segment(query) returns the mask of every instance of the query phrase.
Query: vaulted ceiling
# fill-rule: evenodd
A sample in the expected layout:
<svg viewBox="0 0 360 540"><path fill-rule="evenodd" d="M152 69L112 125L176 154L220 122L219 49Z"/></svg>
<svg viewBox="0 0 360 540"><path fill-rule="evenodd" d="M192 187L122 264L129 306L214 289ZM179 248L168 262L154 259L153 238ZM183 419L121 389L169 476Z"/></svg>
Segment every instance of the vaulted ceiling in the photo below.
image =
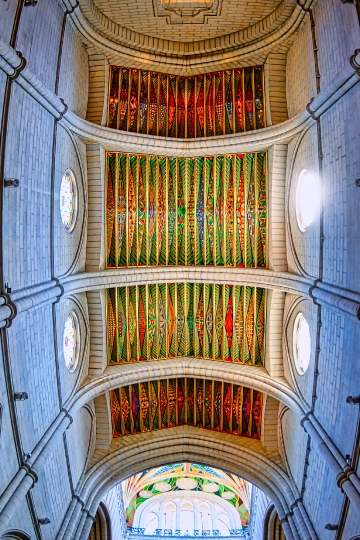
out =
<svg viewBox="0 0 360 540"><path fill-rule="evenodd" d="M265 18L279 6L282 0L206 0L179 1L177 0L93 0L99 10L111 20L124 27L146 35L173 41L189 42L222 36L248 27Z"/></svg>

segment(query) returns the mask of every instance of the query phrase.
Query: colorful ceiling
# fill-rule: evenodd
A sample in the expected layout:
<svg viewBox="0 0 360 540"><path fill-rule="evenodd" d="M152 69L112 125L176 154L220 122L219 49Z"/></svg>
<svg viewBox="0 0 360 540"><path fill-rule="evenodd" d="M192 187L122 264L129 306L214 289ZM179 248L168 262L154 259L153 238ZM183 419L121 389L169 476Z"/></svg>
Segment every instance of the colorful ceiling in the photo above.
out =
<svg viewBox="0 0 360 540"><path fill-rule="evenodd" d="M123 287L107 289L108 359L110 365L122 363L161 359L172 357L192 357L251 364L260 366L264 365L265 342L266 289L258 288L224 285L181 283L168 283Z"/></svg>
<svg viewBox="0 0 360 540"><path fill-rule="evenodd" d="M107 268L139 266L194 265L239 267L267 267L267 194L266 153L245 154L192 158L175 158L115 153L107 153L107 183L106 206L107 240Z"/></svg>
<svg viewBox="0 0 360 540"><path fill-rule="evenodd" d="M265 127L263 66L242 68L187 77L159 73L111 66L109 92L108 127L126 131L170 137L189 138L229 134L257 129Z"/></svg>
<svg viewBox="0 0 360 540"><path fill-rule="evenodd" d="M130 434L141 433L183 425L189 425L256 439L260 439L261 416L262 410L262 394L254 390L237 385L218 381L192 378L178 378L176 379L163 379L130 385L111 391L111 406L114 437Z"/></svg>
<svg viewBox="0 0 360 540"><path fill-rule="evenodd" d="M211 467L192 463L179 463L149 470L130 477L122 482L123 499L126 510L127 525L132 527L135 512L142 503L155 496L168 492L174 492L184 489L200 492L210 493L227 501L238 510L244 526L246 526L249 519L249 515L251 492L251 484L239 477ZM191 479L192 486L180 486L178 479Z"/></svg>
<svg viewBox="0 0 360 540"><path fill-rule="evenodd" d="M218 484L234 492L235 496L242 500L246 508L250 509L251 485L247 481L238 476L213 467L192 463L183 462L168 465L144 471L128 478L122 482L123 495L125 506L128 506L130 502L135 496L139 497L142 490L146 490L147 486L151 486L151 491L154 492L154 486L173 478L180 478L185 477L190 478L195 477L204 481Z"/></svg>

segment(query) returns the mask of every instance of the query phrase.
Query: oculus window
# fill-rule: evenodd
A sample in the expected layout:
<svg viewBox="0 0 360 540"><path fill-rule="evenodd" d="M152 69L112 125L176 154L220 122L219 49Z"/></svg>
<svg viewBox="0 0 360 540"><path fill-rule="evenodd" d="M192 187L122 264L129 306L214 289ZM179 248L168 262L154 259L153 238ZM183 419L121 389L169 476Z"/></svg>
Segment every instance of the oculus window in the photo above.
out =
<svg viewBox="0 0 360 540"><path fill-rule="evenodd" d="M311 341L310 330L309 325L303 313L300 312L296 317L294 325L293 334L293 351L296 369L301 376L307 371L310 362L311 348Z"/></svg>
<svg viewBox="0 0 360 540"><path fill-rule="evenodd" d="M64 174L61 182L60 191L60 211L62 223L64 227L67 232L72 232L75 226L77 214L77 188L75 176L73 172L69 168Z"/></svg>
<svg viewBox="0 0 360 540"><path fill-rule="evenodd" d="M65 364L70 373L73 373L76 369L78 363L80 348L80 327L78 318L77 314L73 311L71 311L68 316L65 322L63 336L63 349Z"/></svg>
<svg viewBox="0 0 360 540"><path fill-rule="evenodd" d="M318 179L315 175L311 174L306 169L302 169L298 177L296 192L296 217L298 226L301 232L305 233L312 223L320 201L320 192Z"/></svg>

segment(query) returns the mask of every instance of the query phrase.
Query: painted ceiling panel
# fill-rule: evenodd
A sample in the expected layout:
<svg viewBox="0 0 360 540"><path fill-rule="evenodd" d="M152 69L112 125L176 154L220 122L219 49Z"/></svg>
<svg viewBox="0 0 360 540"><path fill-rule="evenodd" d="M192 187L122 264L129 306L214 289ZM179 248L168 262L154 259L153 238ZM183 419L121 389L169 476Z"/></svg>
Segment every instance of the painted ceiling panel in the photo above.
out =
<svg viewBox="0 0 360 540"><path fill-rule="evenodd" d="M189 77L170 75L149 71L111 66L109 92L108 127L126 131L163 136L184 138L205 137L242 132L266 127L264 96L264 79L262 66L249 67L198 75Z"/></svg>
<svg viewBox="0 0 360 540"><path fill-rule="evenodd" d="M261 288L191 283L169 283L113 288L107 290L108 354L109 365L124 363L186 356L232 362L247 363L260 366L264 365L265 342L266 290Z"/></svg>
<svg viewBox="0 0 360 540"><path fill-rule="evenodd" d="M267 198L266 153L230 155L200 158L172 158L153 156L107 153L107 183L106 206L107 234L107 268L146 266L187 265L237 267L267 267Z"/></svg>
<svg viewBox="0 0 360 540"><path fill-rule="evenodd" d="M114 437L130 434L141 433L183 425L191 425L208 429L256 439L260 438L261 415L262 409L262 394L254 390L233 384L210 380L191 378L178 378L156 380L127 386L111 391L111 402Z"/></svg>

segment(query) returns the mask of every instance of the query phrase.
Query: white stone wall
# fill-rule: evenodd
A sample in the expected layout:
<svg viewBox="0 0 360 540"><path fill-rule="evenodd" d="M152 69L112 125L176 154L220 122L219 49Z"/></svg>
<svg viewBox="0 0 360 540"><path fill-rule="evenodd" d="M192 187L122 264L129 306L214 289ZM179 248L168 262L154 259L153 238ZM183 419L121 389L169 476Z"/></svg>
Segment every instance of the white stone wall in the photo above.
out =
<svg viewBox="0 0 360 540"><path fill-rule="evenodd" d="M63 11L58 0L49 0L39 9L29 9L31 6L23 8L20 21L16 49L20 51L27 60L27 64L41 79L52 91L55 87L56 71L58 58L59 42L61 34Z"/></svg>
<svg viewBox="0 0 360 540"><path fill-rule="evenodd" d="M71 472L74 489L75 489L86 466L89 458L91 457L93 432L95 421L90 408L82 408L74 417L73 423L66 432L66 438Z"/></svg>
<svg viewBox="0 0 360 540"><path fill-rule="evenodd" d="M264 519L268 508L271 503L271 501L264 492L255 486L252 486L251 505L251 509L250 524L249 531L251 535L251 540L264 540Z"/></svg>
<svg viewBox="0 0 360 540"><path fill-rule="evenodd" d="M86 152L84 143L74 136L70 137L69 133L60 126L58 126L57 133L56 154L54 188L54 272L56 276L83 270L85 262L86 234L86 209L87 189ZM60 208L60 188L63 175L67 169L73 170L77 184L78 202L77 207L78 207L76 223L74 228L70 234L66 231L61 221Z"/></svg>
<svg viewBox="0 0 360 540"><path fill-rule="evenodd" d="M65 402L80 384L86 376L88 372L89 352L89 334L87 304L85 292L68 298L62 298L59 303L55 305L56 313L58 360L59 381L61 385L62 401ZM71 374L66 367L63 352L63 333L65 321L72 310L76 311L80 325L80 332L81 346L79 355L78 368Z"/></svg>
<svg viewBox="0 0 360 540"><path fill-rule="evenodd" d="M7 247L4 259L4 279L11 284L13 291L21 289L50 280L51 276L50 244L51 164L53 133L53 118L32 98L15 84L12 88L12 96L10 104L5 167L5 178L17 178L21 182L18 188L4 190L4 242Z"/></svg>
<svg viewBox="0 0 360 540"><path fill-rule="evenodd" d="M316 28L317 43L319 51L319 67L321 78L322 89L333 80L337 74L348 64L350 57L359 46L359 25L356 13L355 5L344 5L336 0L319 0L315 3L314 10L314 17Z"/></svg>
<svg viewBox="0 0 360 540"><path fill-rule="evenodd" d="M15 403L17 416L24 452L30 453L53 421L59 410L59 405L53 332L52 308L50 304L27 311L26 316L16 318L8 332L9 354L11 366L14 391L18 392L23 391L27 392L29 397L27 401Z"/></svg>
<svg viewBox="0 0 360 540"><path fill-rule="evenodd" d="M122 485L118 484L108 492L104 499L103 499L108 509L110 516L111 522L111 526L112 538L118 540L122 540L124 537L124 527L126 530L125 521L125 512L123 506L123 500L122 495L121 486Z"/></svg>
<svg viewBox="0 0 360 540"><path fill-rule="evenodd" d="M286 198L287 236L287 253L289 270L295 273L317 277L319 270L319 236L320 214L319 208L315 214L313 223L304 233L300 231L297 223L296 214L296 189L298 177L302 169L306 169L317 177L319 169L318 160L317 133L316 126L312 126L300 140L296 139L289 146L287 166ZM313 195L309 193L309 198Z"/></svg>
<svg viewBox="0 0 360 540"><path fill-rule="evenodd" d="M46 540L54 540L62 522L64 510L71 502L71 492L67 468L65 451L63 444L59 444L53 451L40 472L38 481L35 485L32 491L36 513L40 518L48 517L51 523L41 526L42 539Z"/></svg>
<svg viewBox="0 0 360 540"><path fill-rule="evenodd" d="M336 482L334 474L331 472L316 448L312 447L309 458L308 477L307 476L306 490L304 496L304 503L320 540L333 540L335 532L324 529L327 523L336 524L339 518L340 511L343 500L343 496L339 488L335 488Z"/></svg>
<svg viewBox="0 0 360 540"><path fill-rule="evenodd" d="M16 449L13 430L7 397L5 380L4 376L0 376L0 403L2 407L2 415L0 437L0 454L1 458L6 455L6 459L2 459L0 480L0 492L3 492L6 487L18 470L18 462L16 454ZM3 357L2 352L0 352L0 373L3 374L4 370Z"/></svg>
<svg viewBox="0 0 360 540"><path fill-rule="evenodd" d="M281 449L280 451L286 465L286 467L294 481L300 493L301 491L304 469L304 458L306 450L307 440L307 435L299 424L298 420L292 411L288 409L281 411L280 416L281 420L279 430L280 431L279 436Z"/></svg>
<svg viewBox="0 0 360 540"><path fill-rule="evenodd" d="M88 98L88 57L87 52L78 34L74 28L68 18L65 29L60 73L59 80L59 89L58 93L59 97L63 98L70 110L82 118L85 118Z"/></svg>
<svg viewBox="0 0 360 540"><path fill-rule="evenodd" d="M360 254L354 241L354 235L359 226L359 214L357 210L360 202L360 189L355 187L355 179L360 177L360 154L358 150L360 134L360 90L358 85L351 90L326 113L321 119L324 158L323 163L324 205L325 209L324 218L325 235L324 250L325 263L324 268L324 278L328 283L332 283L353 291L359 291L359 274Z"/></svg>
<svg viewBox="0 0 360 540"><path fill-rule="evenodd" d="M293 43L287 55L286 84L287 102L289 119L302 112L310 101L316 94L316 84L313 54L313 48L309 15L307 14L299 32L295 38Z"/></svg>

